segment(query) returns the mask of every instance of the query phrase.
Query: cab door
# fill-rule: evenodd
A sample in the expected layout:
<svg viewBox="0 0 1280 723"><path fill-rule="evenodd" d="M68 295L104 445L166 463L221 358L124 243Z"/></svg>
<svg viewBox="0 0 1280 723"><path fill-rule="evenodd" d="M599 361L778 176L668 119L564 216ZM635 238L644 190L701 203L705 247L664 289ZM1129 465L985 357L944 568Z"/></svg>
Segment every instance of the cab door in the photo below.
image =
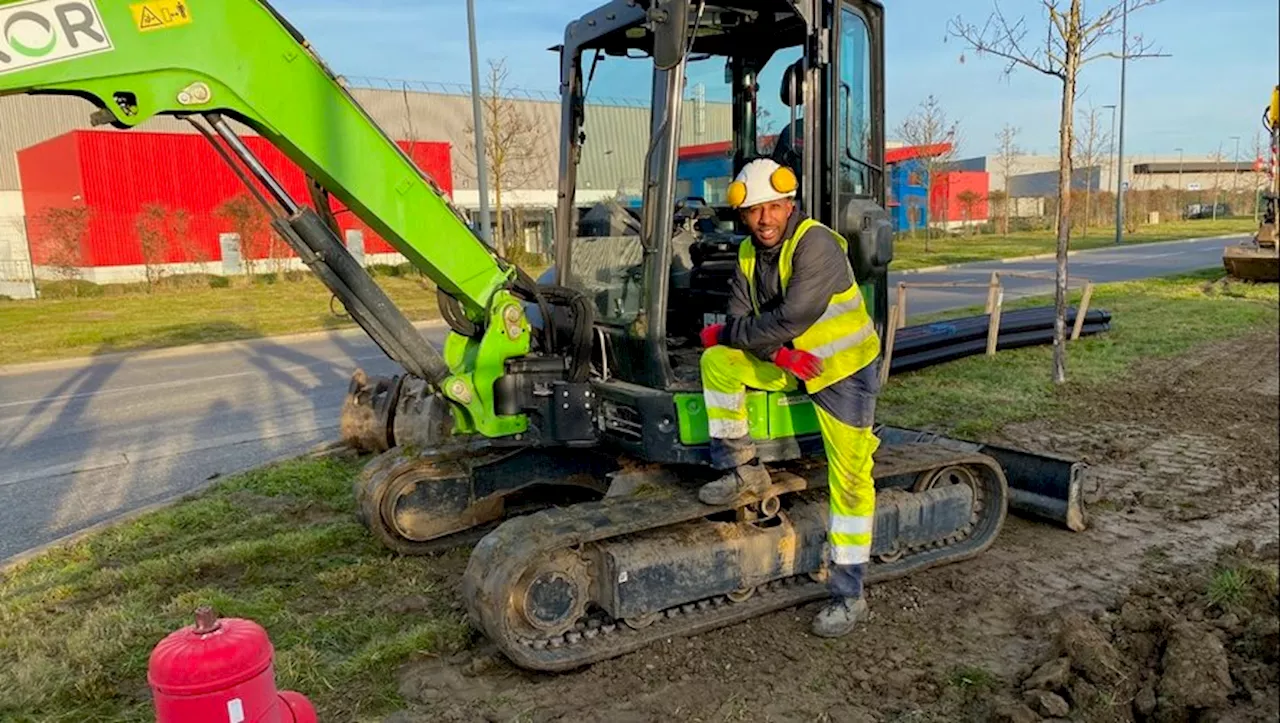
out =
<svg viewBox="0 0 1280 723"><path fill-rule="evenodd" d="M829 144L823 159L827 165L824 175L831 179L829 198L834 227L849 241L851 261L882 338L887 318L887 269L892 257L892 227L885 207L886 177L884 166L883 9L878 3L867 0L846 0L836 4L830 38L831 65L826 106L831 110Z"/></svg>

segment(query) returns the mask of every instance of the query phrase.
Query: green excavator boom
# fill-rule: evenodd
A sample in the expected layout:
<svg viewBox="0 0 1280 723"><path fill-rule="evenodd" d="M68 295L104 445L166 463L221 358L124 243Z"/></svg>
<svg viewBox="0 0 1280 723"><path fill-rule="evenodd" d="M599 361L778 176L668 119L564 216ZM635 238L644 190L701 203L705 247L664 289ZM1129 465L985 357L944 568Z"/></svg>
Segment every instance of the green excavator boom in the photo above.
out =
<svg viewBox="0 0 1280 723"><path fill-rule="evenodd" d="M434 350L346 252L336 235L312 209L291 201L269 177L256 179L283 209L274 226L349 308L355 318L397 363L432 384L463 410L461 427L495 437L521 432L526 424L522 416L493 413L492 386L506 359L529 351L529 328L520 301L510 290L518 272L478 238L446 196L371 119L293 26L261 0L0 0L0 94L58 94L82 97L99 106L93 122L128 129L160 114L186 117L217 141L253 171L255 160L225 119L234 119L269 140L322 187L364 221L457 302L459 311L483 331L473 337L452 336L444 357Z"/></svg>

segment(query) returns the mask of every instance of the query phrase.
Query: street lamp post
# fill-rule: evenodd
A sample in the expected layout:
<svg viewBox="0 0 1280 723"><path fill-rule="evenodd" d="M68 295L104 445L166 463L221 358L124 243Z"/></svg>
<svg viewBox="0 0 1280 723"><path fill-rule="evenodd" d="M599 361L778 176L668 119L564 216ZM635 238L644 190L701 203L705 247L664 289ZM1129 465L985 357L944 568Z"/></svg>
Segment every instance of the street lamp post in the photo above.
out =
<svg viewBox="0 0 1280 723"><path fill-rule="evenodd" d="M1236 141L1235 146L1235 150L1233 158L1233 173L1232 194L1231 196L1232 202L1237 202L1239 170L1239 148L1240 136L1231 137Z"/></svg>
<svg viewBox="0 0 1280 723"><path fill-rule="evenodd" d="M1101 106L1105 109L1111 109L1111 130L1108 139L1108 175L1106 187L1110 189L1112 177L1115 175L1114 157L1115 145L1115 138L1116 104Z"/></svg>
<svg viewBox="0 0 1280 723"><path fill-rule="evenodd" d="M473 118L475 141L481 239L493 248L488 198L487 163L484 140L483 117L480 100L478 55L476 39L474 0L467 0L468 29L471 71Z"/></svg>
<svg viewBox="0 0 1280 723"><path fill-rule="evenodd" d="M1122 243L1124 192L1123 194L1124 174L1123 170L1124 156L1125 91L1127 56L1127 22L1128 0L1124 0L1122 19L1122 43L1119 112L1119 127L1116 194L1115 217L1115 244Z"/></svg>
<svg viewBox="0 0 1280 723"><path fill-rule="evenodd" d="M1183 208L1184 210L1183 197L1183 153L1184 149L1180 147L1175 149L1179 154L1178 188L1177 199L1179 215L1181 215Z"/></svg>

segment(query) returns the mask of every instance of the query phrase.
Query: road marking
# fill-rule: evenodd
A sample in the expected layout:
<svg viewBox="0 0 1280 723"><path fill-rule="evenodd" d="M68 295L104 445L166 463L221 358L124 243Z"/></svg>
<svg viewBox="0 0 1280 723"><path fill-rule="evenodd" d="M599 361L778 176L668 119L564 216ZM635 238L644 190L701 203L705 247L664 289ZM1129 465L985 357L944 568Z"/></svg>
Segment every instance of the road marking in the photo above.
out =
<svg viewBox="0 0 1280 723"><path fill-rule="evenodd" d="M254 370L180 380L99 390L17 401L0 403L0 408L69 400L86 397L100 396L176 387L247 376L263 376L264 372L260 368ZM327 361L318 361L314 364L306 364L275 368L274 371L286 371L290 369L303 369L322 364L335 363ZM385 354L379 354L350 358L354 363L381 358L385 358Z"/></svg>

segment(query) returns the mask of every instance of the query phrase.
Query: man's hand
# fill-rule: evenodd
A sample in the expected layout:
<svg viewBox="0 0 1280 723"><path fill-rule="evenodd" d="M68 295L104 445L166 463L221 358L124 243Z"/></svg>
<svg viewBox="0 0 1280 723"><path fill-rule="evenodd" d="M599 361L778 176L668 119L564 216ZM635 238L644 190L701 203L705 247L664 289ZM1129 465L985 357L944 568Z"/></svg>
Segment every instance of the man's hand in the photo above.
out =
<svg viewBox="0 0 1280 723"><path fill-rule="evenodd" d="M700 334L701 341L703 346L708 348L720 344L719 336L725 324L714 324L703 328Z"/></svg>
<svg viewBox="0 0 1280 723"><path fill-rule="evenodd" d="M781 368L790 372L802 380L809 380L822 373L823 365L820 358L806 351L791 349L783 347L776 352L772 361Z"/></svg>

